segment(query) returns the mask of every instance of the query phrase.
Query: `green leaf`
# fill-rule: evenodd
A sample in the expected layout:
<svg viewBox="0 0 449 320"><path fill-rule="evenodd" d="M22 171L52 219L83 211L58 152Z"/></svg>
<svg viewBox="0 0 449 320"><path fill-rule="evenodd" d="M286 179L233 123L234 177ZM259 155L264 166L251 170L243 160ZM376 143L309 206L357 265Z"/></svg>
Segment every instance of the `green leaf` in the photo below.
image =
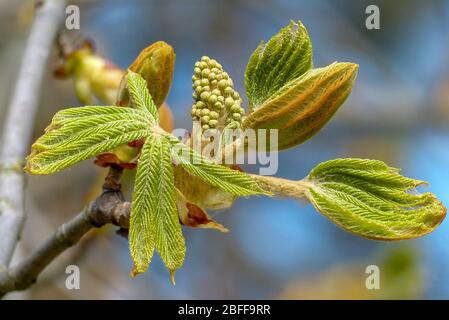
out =
<svg viewBox="0 0 449 320"><path fill-rule="evenodd" d="M146 137L149 133L149 127L152 120L147 113L131 108L111 106L89 106L87 107L71 108L60 111L54 116L50 125L46 130L45 134L38 139L32 146L32 152L27 158L25 170L34 174L50 174L66 168L78 162L92 157L126 143Z"/></svg>
<svg viewBox="0 0 449 320"><path fill-rule="evenodd" d="M153 255L154 248L156 248L171 274L183 265L186 250L176 205L176 196L174 187L173 166L171 160L170 143L161 136L156 134L146 138L138 164L133 196L133 205L131 210L130 229L130 247L131 255L135 265L135 273L142 273L146 271Z"/></svg>
<svg viewBox="0 0 449 320"><path fill-rule="evenodd" d="M157 124L159 121L158 109L153 100L148 90L146 81L138 74L128 70L127 79L127 84L131 101L135 108L148 111L154 119L153 123Z"/></svg>
<svg viewBox="0 0 449 320"><path fill-rule="evenodd" d="M256 110L262 103L268 99L287 83L303 74L308 70L312 68L312 47L310 39L306 29L300 21L296 22L292 21L289 25L281 30L278 34L273 37L265 44L262 41L250 58L245 73L245 84L251 110Z"/></svg>
<svg viewBox="0 0 449 320"><path fill-rule="evenodd" d="M236 196L246 196L260 194L269 195L269 193L260 188L256 182L248 175L242 172L228 168L228 167L213 163L181 142L176 137L169 135L167 135L173 145L172 151L174 160L185 169L190 174L199 178L210 185L217 187Z"/></svg>
<svg viewBox="0 0 449 320"><path fill-rule="evenodd" d="M358 65L351 63L334 63L326 67L313 69L287 84L272 96L246 118L242 124L242 128L261 129L278 129L278 149L283 150L297 145L307 140L317 133L331 118L346 99L351 91L358 69Z"/></svg>
<svg viewBox="0 0 449 320"><path fill-rule="evenodd" d="M367 238L381 240L397 240L414 238L422 236L432 231L441 223L445 216L446 210L442 204L433 194L428 192L420 194L413 189L425 182L405 177L399 174L399 170L388 166L381 161L362 159L336 159L322 163L312 170L306 180L310 186L305 194L315 208L339 226L348 231Z"/></svg>

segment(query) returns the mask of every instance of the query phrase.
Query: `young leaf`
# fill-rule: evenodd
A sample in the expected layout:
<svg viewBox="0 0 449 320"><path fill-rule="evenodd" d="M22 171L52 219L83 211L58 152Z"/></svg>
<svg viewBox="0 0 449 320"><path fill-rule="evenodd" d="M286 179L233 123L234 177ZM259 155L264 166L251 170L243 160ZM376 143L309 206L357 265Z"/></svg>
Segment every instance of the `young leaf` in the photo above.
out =
<svg viewBox="0 0 449 320"><path fill-rule="evenodd" d="M351 91L358 69L358 65L351 63L334 63L326 67L310 70L298 78L293 80L280 89L244 120L242 124L242 128L263 129L278 129L278 149L281 150L289 148L304 142L318 132L330 119L343 103Z"/></svg>
<svg viewBox="0 0 449 320"><path fill-rule="evenodd" d="M305 194L315 208L339 226L348 231L367 238L381 240L399 240L420 237L432 231L441 223L445 216L446 210L442 204L433 194L428 192L421 194L409 191L426 182L405 177L399 174L399 170L388 166L381 161L362 159L336 159L322 163L312 170L306 180L311 185Z"/></svg>
<svg viewBox="0 0 449 320"><path fill-rule="evenodd" d="M172 149L173 156L176 162L192 175L199 178L210 185L215 186L236 196L246 196L258 194L270 195L258 186L258 185L249 175L212 162L208 160L181 142L176 138L170 135L167 135L174 147Z"/></svg>
<svg viewBox="0 0 449 320"><path fill-rule="evenodd" d="M163 261L172 274L183 265L186 250L176 205L176 197L173 179L173 166L171 162L170 143L158 134L148 137L142 149L142 153L139 160L133 196L133 205L131 210L130 231L130 247L131 255L135 264L135 273L141 273L145 272L151 260L154 248L158 251Z"/></svg>
<svg viewBox="0 0 449 320"><path fill-rule="evenodd" d="M148 111L154 119L154 124L158 124L159 120L158 110L147 88L147 85L145 81L140 75L129 70L126 76L127 80L127 86L129 91L129 95L132 103L137 109L144 110Z"/></svg>
<svg viewBox="0 0 449 320"><path fill-rule="evenodd" d="M257 48L250 58L245 73L245 84L251 110L256 110L262 103L268 99L287 83L303 74L312 67L312 47L310 39L306 29L300 21L296 22L292 21L290 24L269 40L267 44L261 43Z"/></svg>
<svg viewBox="0 0 449 320"><path fill-rule="evenodd" d="M78 162L92 157L125 143L147 137L152 119L147 113L134 109L111 106L90 106L67 109L60 111L54 116L50 125L45 132L32 146L32 152L27 158L25 170L33 174L50 174L66 168Z"/></svg>

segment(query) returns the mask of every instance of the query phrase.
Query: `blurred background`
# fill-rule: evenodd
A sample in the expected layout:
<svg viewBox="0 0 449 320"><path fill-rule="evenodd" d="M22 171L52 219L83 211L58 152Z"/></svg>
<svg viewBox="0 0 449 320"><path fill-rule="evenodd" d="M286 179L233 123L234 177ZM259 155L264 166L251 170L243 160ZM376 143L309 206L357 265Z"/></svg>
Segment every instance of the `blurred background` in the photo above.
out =
<svg viewBox="0 0 449 320"><path fill-rule="evenodd" d="M97 52L125 69L145 46L162 39L174 46L177 56L173 85L167 101L174 113L176 127L190 129L191 79L193 65L203 54L217 59L232 77L238 91L244 96L243 75L248 58L261 40L267 40L292 19L303 21L313 42L314 66L324 66L334 61L350 61L360 64L359 75L351 95L330 123L308 142L280 154L278 176L293 179L303 178L319 162L338 157L360 157L380 159L392 166L402 168L405 175L431 182L429 189L449 205L449 1L409 0L394 1L330 0L263 0L93 1L69 1L81 8L81 30L69 32L71 39L93 39ZM291 200L253 198L238 200L231 210L212 213L213 217L232 231L226 234L211 230L184 228L187 245L187 257L183 268L177 272L177 286L170 285L168 273L159 258L155 257L147 273L134 279L128 277L132 267L126 239L116 235L112 227L89 234L80 245L69 250L46 270L36 285L26 292L9 294L8 298L77 299L278 299L335 298L339 299L406 298L449 299L449 221L445 220L433 233L420 239L397 243L371 241L350 234L338 228L308 205ZM75 215L83 207L95 187L96 178L101 170L89 160L54 176L28 176L27 201L28 220L15 260L28 254L59 225ZM33 1L0 0L0 121L4 114L14 82L33 14ZM54 113L61 108L80 105L75 96L72 80L55 80L51 74L57 63L57 55L54 49L43 88L33 139L41 135ZM65 289L65 266L77 264L81 271L81 290ZM373 263L381 269L381 290L365 289L365 268ZM380 30L367 30L365 8L372 3L380 7ZM254 172L257 168L248 166L245 170Z"/></svg>

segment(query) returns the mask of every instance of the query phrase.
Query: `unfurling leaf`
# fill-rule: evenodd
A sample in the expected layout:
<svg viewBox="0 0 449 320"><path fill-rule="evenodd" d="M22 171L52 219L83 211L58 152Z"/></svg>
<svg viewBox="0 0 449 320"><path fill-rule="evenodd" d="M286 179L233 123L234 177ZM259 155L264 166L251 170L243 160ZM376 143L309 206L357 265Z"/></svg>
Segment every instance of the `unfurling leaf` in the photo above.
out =
<svg viewBox="0 0 449 320"><path fill-rule="evenodd" d="M257 48L250 58L245 73L245 84L251 110L256 110L267 100L271 98L276 92L289 82L303 74L312 67L312 47L310 39L306 29L300 21L296 22L292 21L289 25L281 30L278 34L273 37L265 44L262 42Z"/></svg>
<svg viewBox="0 0 449 320"><path fill-rule="evenodd" d="M66 168L80 161L90 158L124 144L146 137L153 119L148 113L135 109L125 107L121 108L114 106L89 106L61 110L54 116L50 125L42 136L33 144L31 153L27 158L25 170L34 174L50 174Z"/></svg>
<svg viewBox="0 0 449 320"><path fill-rule="evenodd" d="M259 187L257 183L248 175L244 173L212 162L182 143L178 139L171 135L167 135L173 145L173 156L176 162L184 168L190 174L199 178L205 182L211 185L219 188L236 196L246 196L260 194L270 195Z"/></svg>
<svg viewBox="0 0 449 320"><path fill-rule="evenodd" d="M174 49L167 43L162 41L158 41L143 50L129 68L132 71L139 74L145 79L149 92L158 108L164 101L169 91L173 76L175 57ZM126 95L120 99L126 102Z"/></svg>
<svg viewBox="0 0 449 320"><path fill-rule="evenodd" d="M147 140L142 149L142 153L138 163L135 185L133 195L133 204L131 209L130 226L130 251L135 265L134 273L142 273L146 271L151 260L155 248L172 274L183 265L186 248L180 225L176 204L176 197L173 179L173 167L171 160L170 144L162 136L152 135Z"/></svg>
<svg viewBox="0 0 449 320"><path fill-rule="evenodd" d="M313 136L327 123L349 95L357 73L358 65L351 63L334 63L326 67L310 70L300 77L288 83L260 107L246 118L242 124L243 128L262 129L278 129L278 150L286 149L302 143Z"/></svg>
<svg viewBox="0 0 449 320"><path fill-rule="evenodd" d="M414 190L419 185L426 183L399 175L399 170L388 166L381 161L362 159L334 159L320 164L312 170L305 180L309 186L305 194L316 209L339 226L348 231L367 238L381 240L399 240L419 237L431 232L441 223L445 216L447 210L433 194L428 192L420 194Z"/></svg>

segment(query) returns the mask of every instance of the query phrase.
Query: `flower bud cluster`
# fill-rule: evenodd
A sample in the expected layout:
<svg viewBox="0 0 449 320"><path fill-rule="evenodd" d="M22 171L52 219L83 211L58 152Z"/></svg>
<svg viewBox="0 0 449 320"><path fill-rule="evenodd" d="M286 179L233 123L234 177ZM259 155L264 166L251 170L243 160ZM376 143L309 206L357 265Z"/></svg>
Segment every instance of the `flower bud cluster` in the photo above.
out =
<svg viewBox="0 0 449 320"><path fill-rule="evenodd" d="M200 61L195 63L194 74L192 78L193 98L195 101L192 106L192 111L191 113L193 121L200 121L203 130L215 128L222 128L229 125L239 127L245 110L241 107L242 101L238 92L234 90L232 80L217 61L206 56L203 56Z"/></svg>

